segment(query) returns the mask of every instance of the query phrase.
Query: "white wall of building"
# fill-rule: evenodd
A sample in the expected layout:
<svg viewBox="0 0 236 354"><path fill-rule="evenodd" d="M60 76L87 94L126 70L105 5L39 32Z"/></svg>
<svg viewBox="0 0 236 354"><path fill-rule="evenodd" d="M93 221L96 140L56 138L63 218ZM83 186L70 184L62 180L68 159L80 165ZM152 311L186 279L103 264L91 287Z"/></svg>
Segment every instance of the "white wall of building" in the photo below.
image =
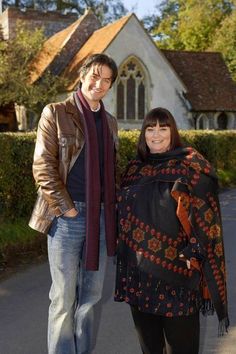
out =
<svg viewBox="0 0 236 354"><path fill-rule="evenodd" d="M188 117L188 112L187 108L180 97L186 90L184 85L177 76L167 60L162 53L158 49L153 41L143 28L134 15L133 15L125 26L106 50L105 53L111 55L119 67L128 57L133 56L139 59L146 69L149 74L150 81L148 87L149 100L146 109L148 110L158 106L166 108L173 114L177 122L179 128L183 129L187 129L191 128L191 122ZM116 115L116 87L115 84L104 101L106 107L112 114Z"/></svg>

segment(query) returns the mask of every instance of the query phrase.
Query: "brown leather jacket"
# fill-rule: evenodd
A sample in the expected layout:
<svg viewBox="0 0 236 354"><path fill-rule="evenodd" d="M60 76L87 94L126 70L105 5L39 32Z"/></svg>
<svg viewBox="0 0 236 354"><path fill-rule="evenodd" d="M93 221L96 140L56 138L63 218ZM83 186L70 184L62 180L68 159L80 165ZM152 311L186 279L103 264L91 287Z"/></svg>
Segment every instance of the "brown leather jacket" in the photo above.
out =
<svg viewBox="0 0 236 354"><path fill-rule="evenodd" d="M33 173L38 189L38 195L29 224L30 227L42 233L47 233L55 216L59 216L63 214L68 210L74 207L73 201L71 199L66 188L66 182L68 174L80 153L84 145L84 136L81 118L82 108L78 109L75 103L73 96L62 102L49 104L44 109L41 116L38 127L33 166ZM108 123L114 140L115 150L118 147L117 122L115 118L106 112Z"/></svg>

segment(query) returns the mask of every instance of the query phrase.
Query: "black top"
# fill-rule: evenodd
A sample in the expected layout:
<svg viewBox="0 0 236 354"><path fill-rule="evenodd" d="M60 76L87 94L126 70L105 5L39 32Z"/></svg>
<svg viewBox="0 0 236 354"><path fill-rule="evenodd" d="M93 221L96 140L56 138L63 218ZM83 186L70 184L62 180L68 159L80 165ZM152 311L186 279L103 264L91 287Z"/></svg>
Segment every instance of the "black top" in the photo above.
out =
<svg viewBox="0 0 236 354"><path fill-rule="evenodd" d="M78 201L85 202L86 199L85 194L85 183L86 185L85 176L85 166L86 150L86 146L84 146L80 154L74 164L74 165L68 175L66 187L73 201ZM101 114L101 109L97 112L93 112L94 117L96 126L98 139L99 155L100 178L101 188L101 201L103 201L104 189L103 191L104 179L104 151L103 134Z"/></svg>

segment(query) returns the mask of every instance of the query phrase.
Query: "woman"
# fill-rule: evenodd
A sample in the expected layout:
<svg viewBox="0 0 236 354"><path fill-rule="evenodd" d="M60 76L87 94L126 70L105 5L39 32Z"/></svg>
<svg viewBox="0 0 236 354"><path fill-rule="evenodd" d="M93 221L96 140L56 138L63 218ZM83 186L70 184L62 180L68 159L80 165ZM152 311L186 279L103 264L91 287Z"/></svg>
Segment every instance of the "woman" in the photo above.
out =
<svg viewBox="0 0 236 354"><path fill-rule="evenodd" d="M193 148L182 146L174 118L168 110L161 108L155 108L149 112L144 120L138 144L137 158L129 163L123 177L118 198L119 232L115 301L126 301L130 306L143 354L162 354L165 346L171 354L197 354L199 350L199 310L205 314L210 313L216 310L220 323L221 334L229 325L227 310L227 298L225 280L224 255L220 214L217 192L217 178L210 164Z"/></svg>

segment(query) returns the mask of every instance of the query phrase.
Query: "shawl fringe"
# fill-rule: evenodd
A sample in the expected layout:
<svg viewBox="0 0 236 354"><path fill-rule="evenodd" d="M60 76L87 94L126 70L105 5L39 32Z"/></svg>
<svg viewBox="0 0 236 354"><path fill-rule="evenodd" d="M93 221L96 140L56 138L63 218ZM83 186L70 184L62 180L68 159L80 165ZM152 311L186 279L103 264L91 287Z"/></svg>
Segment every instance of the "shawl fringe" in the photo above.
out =
<svg viewBox="0 0 236 354"><path fill-rule="evenodd" d="M218 329L218 337L222 337L224 334L228 333L228 328L230 324L228 316L226 317L219 322Z"/></svg>
<svg viewBox="0 0 236 354"><path fill-rule="evenodd" d="M214 306L212 300L208 299L203 299L202 301L202 305L200 310L203 315L204 316L213 315L215 312Z"/></svg>

